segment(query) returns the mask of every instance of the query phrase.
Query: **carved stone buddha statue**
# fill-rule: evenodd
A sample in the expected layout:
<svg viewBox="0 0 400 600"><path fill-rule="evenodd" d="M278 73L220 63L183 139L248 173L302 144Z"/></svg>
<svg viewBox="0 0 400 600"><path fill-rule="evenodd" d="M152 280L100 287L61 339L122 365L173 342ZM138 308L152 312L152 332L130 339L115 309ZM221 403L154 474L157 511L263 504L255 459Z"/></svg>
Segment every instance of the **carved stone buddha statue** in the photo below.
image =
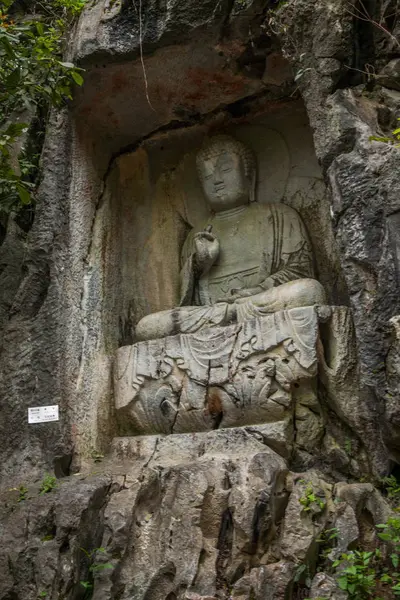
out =
<svg viewBox="0 0 400 600"><path fill-rule="evenodd" d="M298 213L287 205L259 203L255 201L256 166L253 154L244 144L227 135L211 137L199 152L197 158L198 173L211 214L202 231L189 234L182 251L181 272L181 299L179 307L145 316L137 325L136 336L138 340L156 339L180 333L192 333L207 327L228 325L287 309L326 303L324 288L314 277L312 250L306 229Z"/></svg>

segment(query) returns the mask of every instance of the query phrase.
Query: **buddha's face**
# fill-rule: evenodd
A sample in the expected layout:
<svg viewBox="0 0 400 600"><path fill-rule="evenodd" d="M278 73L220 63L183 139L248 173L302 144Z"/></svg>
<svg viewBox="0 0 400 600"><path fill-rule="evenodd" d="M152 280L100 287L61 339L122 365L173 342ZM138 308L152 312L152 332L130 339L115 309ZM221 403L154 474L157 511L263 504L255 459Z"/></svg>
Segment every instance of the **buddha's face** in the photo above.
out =
<svg viewBox="0 0 400 600"><path fill-rule="evenodd" d="M200 177L205 195L212 210L218 212L240 206L249 203L250 189L250 185L245 173L243 162L240 156L233 151L221 149L221 152L211 157L204 159L200 165Z"/></svg>

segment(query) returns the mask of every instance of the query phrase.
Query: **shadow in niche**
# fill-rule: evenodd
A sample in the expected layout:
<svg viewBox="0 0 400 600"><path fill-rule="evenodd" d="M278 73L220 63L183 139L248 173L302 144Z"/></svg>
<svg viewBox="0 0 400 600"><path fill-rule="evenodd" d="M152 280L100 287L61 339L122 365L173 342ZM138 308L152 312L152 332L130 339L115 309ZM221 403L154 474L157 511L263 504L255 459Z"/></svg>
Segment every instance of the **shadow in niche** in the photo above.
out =
<svg viewBox="0 0 400 600"><path fill-rule="evenodd" d="M216 574L217 572L216 585L216 589L225 589L227 583L225 573L231 557L233 540L233 532L234 528L233 524L233 520L230 508L227 508L224 512L222 516L218 540L217 546L218 552L216 563Z"/></svg>
<svg viewBox="0 0 400 600"><path fill-rule="evenodd" d="M319 325L319 332L324 352L324 358L326 365L330 368L332 368L334 359L337 354L337 340L332 334L328 323L320 322Z"/></svg>

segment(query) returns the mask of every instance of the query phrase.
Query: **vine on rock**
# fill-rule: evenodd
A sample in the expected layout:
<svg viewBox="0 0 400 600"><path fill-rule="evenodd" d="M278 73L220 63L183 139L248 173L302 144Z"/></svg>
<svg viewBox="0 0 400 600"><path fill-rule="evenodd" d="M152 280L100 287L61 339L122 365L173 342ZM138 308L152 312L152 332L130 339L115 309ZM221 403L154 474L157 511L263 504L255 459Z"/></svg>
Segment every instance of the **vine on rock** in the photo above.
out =
<svg viewBox="0 0 400 600"><path fill-rule="evenodd" d="M84 7L86 0L46 0L34 1L29 7L29 13L21 8L22 2L10 0L0 0L0 212L6 213L18 211L21 206L28 205L34 201L38 178L40 149L36 146L33 152L27 150L27 136L30 124L35 118L40 121L39 131L35 130L35 137L43 137L44 129L50 106L60 106L72 97L72 84L82 85L83 79L80 69L70 62L64 62L62 58L66 36L76 18Z"/></svg>

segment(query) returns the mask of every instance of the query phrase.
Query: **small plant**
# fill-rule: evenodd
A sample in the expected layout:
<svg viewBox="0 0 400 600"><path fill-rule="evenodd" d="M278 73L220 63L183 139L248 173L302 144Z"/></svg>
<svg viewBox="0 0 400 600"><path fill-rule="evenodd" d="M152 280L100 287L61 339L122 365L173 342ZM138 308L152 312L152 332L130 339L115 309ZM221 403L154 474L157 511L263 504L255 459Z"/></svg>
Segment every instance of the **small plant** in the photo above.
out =
<svg viewBox="0 0 400 600"><path fill-rule="evenodd" d="M335 540L338 536L338 531L336 527L334 528L323 530L320 536L316 541L322 543L326 543Z"/></svg>
<svg viewBox="0 0 400 600"><path fill-rule="evenodd" d="M389 499L398 499L400 496L400 484L397 480L395 476L391 475L392 476L385 477L381 479L381 483L385 490Z"/></svg>
<svg viewBox="0 0 400 600"><path fill-rule="evenodd" d="M312 580L311 578L310 571L308 565L307 565L303 563L298 566L295 572L294 579L293 578L294 583L298 583L302 580L304 580L305 585L309 588L311 585Z"/></svg>
<svg viewBox="0 0 400 600"><path fill-rule="evenodd" d="M303 494L299 499L299 501L303 508L301 509L305 512L319 512L325 509L326 502L319 495L314 492L313 487L311 482L308 482L305 490ZM302 480L301 483L307 483Z"/></svg>
<svg viewBox="0 0 400 600"><path fill-rule="evenodd" d="M85 589L88 594L92 589L93 587L93 584L89 581L80 581L81 586Z"/></svg>
<svg viewBox="0 0 400 600"><path fill-rule="evenodd" d="M347 437L344 444L344 448L347 455L350 456L352 455L352 441L348 438Z"/></svg>
<svg viewBox="0 0 400 600"><path fill-rule="evenodd" d="M91 456L94 462L97 463L101 462L104 458L104 454L101 453L94 449L93 449L91 453Z"/></svg>
<svg viewBox="0 0 400 600"><path fill-rule="evenodd" d="M346 591L350 600L362 600L370 598L376 587L376 572L372 565L373 559L378 557L376 552L353 551L346 554L342 554L340 558L333 563L333 568L340 568L340 574L337 580L339 588Z"/></svg>
<svg viewBox="0 0 400 600"><path fill-rule="evenodd" d="M57 487L56 483L57 479L53 476L49 474L46 474L43 479L41 483L40 490L40 495L43 495L50 492Z"/></svg>
<svg viewBox="0 0 400 600"><path fill-rule="evenodd" d="M85 588L86 593L90 593L93 587L93 577L95 573L108 569L113 569L113 565L110 563L104 563L94 564L94 561L97 554L106 552L105 548L101 547L89 551L81 547L80 550L85 554L89 561L89 568L90 580L81 580L80 582L81 586Z"/></svg>
<svg viewBox="0 0 400 600"><path fill-rule="evenodd" d="M382 530L378 535L379 538L392 546L394 550L394 552L390 554L391 563L396 570L399 565L400 541L400 517L390 517L386 523L377 525L378 529Z"/></svg>
<svg viewBox="0 0 400 600"><path fill-rule="evenodd" d="M400 148L400 128L397 128L390 133L392 137L386 136L370 136L369 139L371 141L375 141L387 144L393 146L397 148ZM396 119L400 121L400 118Z"/></svg>
<svg viewBox="0 0 400 600"><path fill-rule="evenodd" d="M20 485L18 489L19 493L19 496L17 501L20 502L24 501L27 499L28 489L27 487L22 484L23 485Z"/></svg>
<svg viewBox="0 0 400 600"><path fill-rule="evenodd" d="M47 596L47 592L45 591L43 591L39 593L38 596L38 600L44 598L48 597Z"/></svg>
<svg viewBox="0 0 400 600"><path fill-rule="evenodd" d="M333 549L335 545L335 541L339 534L337 528L327 529L322 531L320 535L316 540L320 545L320 551L319 555L322 560L326 560Z"/></svg>

